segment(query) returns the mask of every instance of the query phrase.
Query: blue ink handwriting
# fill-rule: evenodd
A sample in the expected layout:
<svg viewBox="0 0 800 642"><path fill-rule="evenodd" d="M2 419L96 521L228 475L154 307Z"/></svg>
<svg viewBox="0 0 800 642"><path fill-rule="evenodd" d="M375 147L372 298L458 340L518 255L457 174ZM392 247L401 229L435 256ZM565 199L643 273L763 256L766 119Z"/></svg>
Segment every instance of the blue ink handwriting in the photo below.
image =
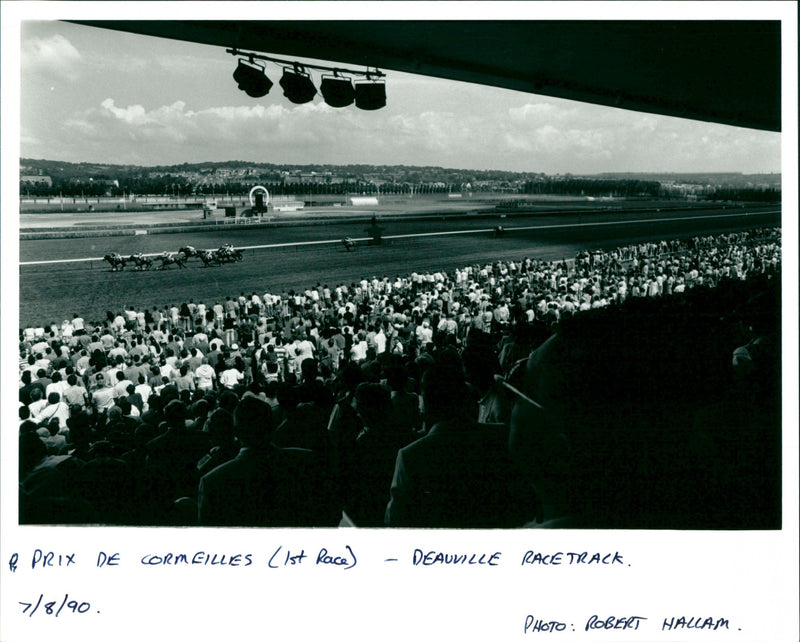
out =
<svg viewBox="0 0 800 642"><path fill-rule="evenodd" d="M420 549L415 549L413 555L413 565L416 566L420 565L429 566L437 564L448 565L479 565L498 566L502 552L496 552L492 553L452 554L433 551L424 552Z"/></svg>

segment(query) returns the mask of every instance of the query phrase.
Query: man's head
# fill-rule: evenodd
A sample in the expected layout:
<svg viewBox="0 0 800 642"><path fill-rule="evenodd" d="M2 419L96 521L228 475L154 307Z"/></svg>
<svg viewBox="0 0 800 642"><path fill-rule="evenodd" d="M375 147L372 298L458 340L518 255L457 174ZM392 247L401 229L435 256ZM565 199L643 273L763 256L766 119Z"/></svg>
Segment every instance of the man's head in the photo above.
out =
<svg viewBox="0 0 800 642"><path fill-rule="evenodd" d="M132 409L132 405L128 399L124 398L119 398L117 404L122 413L123 416L130 416Z"/></svg>
<svg viewBox="0 0 800 642"><path fill-rule="evenodd" d="M435 363L426 370L422 380L422 390L424 413L430 424L460 417L469 414L469 404L465 402L469 397L469 391L461 368L452 363Z"/></svg>
<svg viewBox="0 0 800 642"><path fill-rule="evenodd" d="M232 413L239 402L239 397L234 391L226 390L220 394L217 400L217 404L219 407Z"/></svg>
<svg viewBox="0 0 800 642"><path fill-rule="evenodd" d="M48 422L46 427L51 436L57 435L60 431L60 420L56 417L52 417Z"/></svg>
<svg viewBox="0 0 800 642"><path fill-rule="evenodd" d="M184 427L187 414L187 409L183 402L182 402L177 399L171 399L166 405L163 412L167 422L170 427Z"/></svg>
<svg viewBox="0 0 800 642"><path fill-rule="evenodd" d="M370 428L377 428L384 425L391 412L391 400L390 391L383 385L376 383L360 383L355 391L356 410L361 417L365 425Z"/></svg>
<svg viewBox="0 0 800 642"><path fill-rule="evenodd" d="M271 406L250 393L246 393L234 410L234 432L244 446L256 448L266 447L270 442L273 426Z"/></svg>
<svg viewBox="0 0 800 642"><path fill-rule="evenodd" d="M318 374L318 366L316 360L313 358L305 358L301 363L301 371L304 381L311 381L315 380Z"/></svg>

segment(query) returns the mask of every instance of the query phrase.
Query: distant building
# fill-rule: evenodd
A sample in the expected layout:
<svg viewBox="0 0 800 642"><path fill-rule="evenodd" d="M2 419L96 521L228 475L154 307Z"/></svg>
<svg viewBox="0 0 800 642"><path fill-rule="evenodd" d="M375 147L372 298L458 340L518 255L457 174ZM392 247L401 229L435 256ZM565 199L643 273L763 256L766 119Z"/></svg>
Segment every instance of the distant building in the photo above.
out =
<svg viewBox="0 0 800 642"><path fill-rule="evenodd" d="M321 185L336 184L340 184L345 181L341 176L332 174L331 172L320 172L312 171L310 172L303 172L283 173L283 183L287 185L296 184L317 184Z"/></svg>
<svg viewBox="0 0 800 642"><path fill-rule="evenodd" d="M94 178L90 178L89 181L95 185L99 185L105 187L119 187L119 181L116 179Z"/></svg>
<svg viewBox="0 0 800 642"><path fill-rule="evenodd" d="M38 175L24 175L20 177L20 183L30 183L34 185L41 185L49 187L52 187L53 183L50 176Z"/></svg>
<svg viewBox="0 0 800 642"><path fill-rule="evenodd" d="M350 204L353 206L377 206L379 203L378 198L374 196L350 196Z"/></svg>

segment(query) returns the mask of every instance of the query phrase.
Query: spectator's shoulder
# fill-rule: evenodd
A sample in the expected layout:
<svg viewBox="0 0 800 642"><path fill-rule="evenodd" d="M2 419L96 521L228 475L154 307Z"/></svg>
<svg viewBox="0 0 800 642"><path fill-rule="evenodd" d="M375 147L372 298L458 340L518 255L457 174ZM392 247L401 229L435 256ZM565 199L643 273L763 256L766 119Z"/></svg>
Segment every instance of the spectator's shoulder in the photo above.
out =
<svg viewBox="0 0 800 642"><path fill-rule="evenodd" d="M201 477L201 483L206 487L224 483L226 479L236 476L237 471L241 468L241 460L237 457L219 464Z"/></svg>

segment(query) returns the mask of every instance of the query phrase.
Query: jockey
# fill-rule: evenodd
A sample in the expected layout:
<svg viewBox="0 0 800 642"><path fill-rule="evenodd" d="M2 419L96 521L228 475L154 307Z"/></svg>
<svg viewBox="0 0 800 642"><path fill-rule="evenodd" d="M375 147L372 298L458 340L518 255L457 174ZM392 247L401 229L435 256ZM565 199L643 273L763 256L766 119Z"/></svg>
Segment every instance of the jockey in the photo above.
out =
<svg viewBox="0 0 800 642"><path fill-rule="evenodd" d="M232 245L230 244L224 244L219 248L219 253L223 255L229 255L233 253L234 249Z"/></svg>

